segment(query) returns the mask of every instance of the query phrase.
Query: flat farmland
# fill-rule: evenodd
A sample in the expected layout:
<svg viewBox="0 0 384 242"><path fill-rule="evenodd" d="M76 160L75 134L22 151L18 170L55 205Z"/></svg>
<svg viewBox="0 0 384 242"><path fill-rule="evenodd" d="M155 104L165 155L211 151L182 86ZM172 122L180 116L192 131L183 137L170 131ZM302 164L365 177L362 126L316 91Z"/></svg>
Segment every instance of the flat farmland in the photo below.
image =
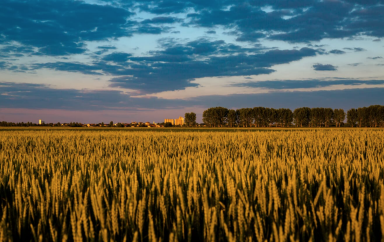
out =
<svg viewBox="0 0 384 242"><path fill-rule="evenodd" d="M0 241L270 241L379 241L384 239L384 129L239 129L246 132L239 132L234 129L200 129L178 129L160 129L155 131L146 128L122 129L0 129Z"/></svg>

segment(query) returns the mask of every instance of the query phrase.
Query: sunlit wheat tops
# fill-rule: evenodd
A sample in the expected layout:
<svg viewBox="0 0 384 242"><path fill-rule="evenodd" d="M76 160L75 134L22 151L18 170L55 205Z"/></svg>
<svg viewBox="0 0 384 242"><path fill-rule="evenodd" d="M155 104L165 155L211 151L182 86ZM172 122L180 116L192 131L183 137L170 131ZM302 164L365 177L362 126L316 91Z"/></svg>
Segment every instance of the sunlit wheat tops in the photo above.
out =
<svg viewBox="0 0 384 242"><path fill-rule="evenodd" d="M0 241L226 241L384 241L384 131L378 130L310 130L306 131L230 133L220 132L211 133L113 132L78 132L64 131L42 132L2 132L0 136Z"/></svg>

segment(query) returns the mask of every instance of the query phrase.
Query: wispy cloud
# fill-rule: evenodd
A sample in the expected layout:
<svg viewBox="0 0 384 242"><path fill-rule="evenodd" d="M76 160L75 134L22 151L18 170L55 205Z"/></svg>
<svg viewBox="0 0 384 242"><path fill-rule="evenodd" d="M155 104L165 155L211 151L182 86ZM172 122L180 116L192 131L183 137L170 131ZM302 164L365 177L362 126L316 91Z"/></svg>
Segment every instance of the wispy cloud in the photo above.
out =
<svg viewBox="0 0 384 242"><path fill-rule="evenodd" d="M319 71L336 71L337 69L337 67L330 64L317 64L313 65L314 70Z"/></svg>

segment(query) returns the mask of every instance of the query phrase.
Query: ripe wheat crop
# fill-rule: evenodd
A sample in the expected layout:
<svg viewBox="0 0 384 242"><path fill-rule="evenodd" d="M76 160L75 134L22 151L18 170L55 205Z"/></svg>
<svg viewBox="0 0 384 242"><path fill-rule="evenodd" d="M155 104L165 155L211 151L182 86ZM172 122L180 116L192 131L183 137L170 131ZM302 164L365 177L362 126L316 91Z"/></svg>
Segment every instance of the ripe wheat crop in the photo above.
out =
<svg viewBox="0 0 384 242"><path fill-rule="evenodd" d="M384 130L318 130L282 132L226 132L204 133L120 132L73 132L69 131L35 132L3 131L0 136L0 241L235 241L384 241Z"/></svg>

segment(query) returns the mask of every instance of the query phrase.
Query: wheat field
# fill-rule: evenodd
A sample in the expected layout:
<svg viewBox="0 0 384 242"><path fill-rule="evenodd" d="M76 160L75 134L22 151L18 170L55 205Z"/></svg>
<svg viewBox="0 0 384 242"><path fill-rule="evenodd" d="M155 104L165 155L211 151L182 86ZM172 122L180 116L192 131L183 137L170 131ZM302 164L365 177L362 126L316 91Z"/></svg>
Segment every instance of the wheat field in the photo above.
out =
<svg viewBox="0 0 384 242"><path fill-rule="evenodd" d="M306 131L266 132L139 132L101 131L97 132L53 131L2 131L0 137L0 241L235 241L384 241L384 130L366 129L323 130L315 129Z"/></svg>

